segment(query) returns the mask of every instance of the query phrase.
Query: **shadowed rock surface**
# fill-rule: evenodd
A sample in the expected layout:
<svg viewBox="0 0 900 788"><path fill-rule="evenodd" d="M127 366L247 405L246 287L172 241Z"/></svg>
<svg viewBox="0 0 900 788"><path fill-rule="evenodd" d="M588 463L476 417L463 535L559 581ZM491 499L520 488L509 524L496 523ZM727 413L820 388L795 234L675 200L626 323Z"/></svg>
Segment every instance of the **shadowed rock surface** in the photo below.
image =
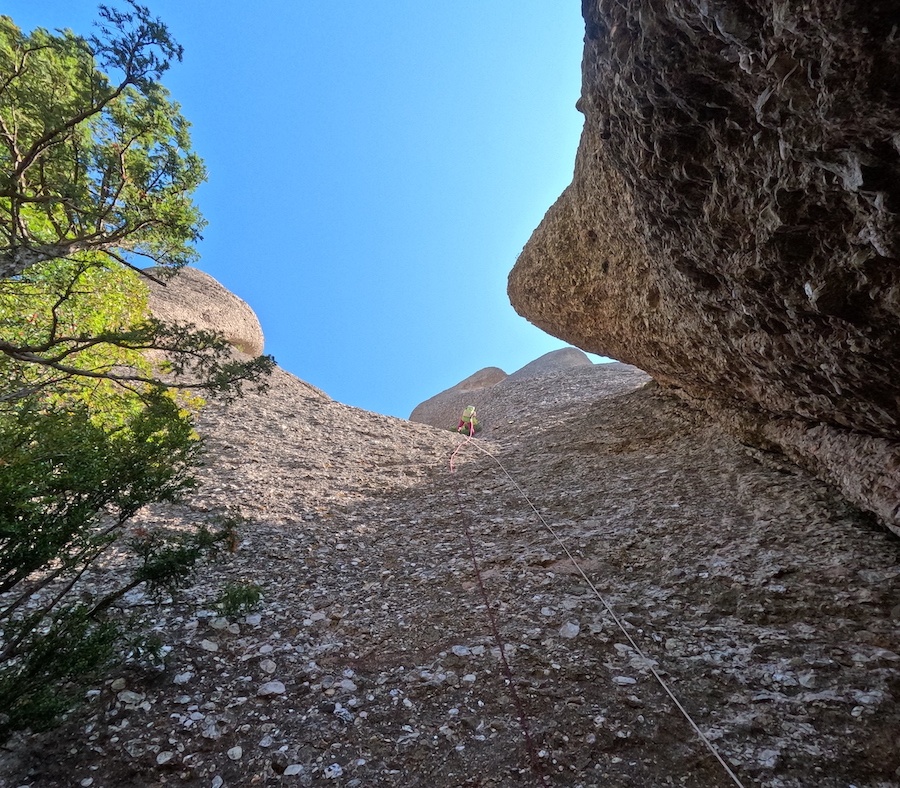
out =
<svg viewBox="0 0 900 788"><path fill-rule="evenodd" d="M264 337L260 323L253 309L243 300L228 290L208 274L193 267L185 267L167 281L165 286L150 281L150 309L154 316L163 321L194 324L198 329L219 332L237 349L248 356L256 357L263 353Z"/></svg>
<svg viewBox="0 0 900 788"><path fill-rule="evenodd" d="M347 407L277 369L268 392L206 407L199 425L209 450L200 488L186 503L144 510L136 524L186 528L230 507L246 517L236 552L200 572L195 586L157 607L137 588L124 602L170 650L163 669L147 669L127 656L92 687L87 704L53 733L19 736L0 752L0 788L218 787L296 785L517 788L521 785L720 788L731 782L648 671L653 663L697 724L748 788L887 788L900 782L896 733L900 724L900 548L897 540L804 471L758 453L755 458L707 417L623 364L598 364L497 383L481 412L496 426L491 439L466 443L454 433ZM262 601L250 613L225 617L216 605L228 582L259 584ZM530 763L512 687L520 699L541 773L538 778ZM486 610L492 611L514 681L508 684ZM96 584L120 570L112 557L84 580ZM563 550L565 546L602 597L595 594Z"/></svg>
<svg viewBox="0 0 900 788"><path fill-rule="evenodd" d="M583 2L586 26L581 107L586 119L572 182L532 236L510 276L509 295L515 308L537 326L583 349L632 363L708 410L744 440L784 451L895 528L900 528L900 230L900 12L894 2L654 2Z"/></svg>

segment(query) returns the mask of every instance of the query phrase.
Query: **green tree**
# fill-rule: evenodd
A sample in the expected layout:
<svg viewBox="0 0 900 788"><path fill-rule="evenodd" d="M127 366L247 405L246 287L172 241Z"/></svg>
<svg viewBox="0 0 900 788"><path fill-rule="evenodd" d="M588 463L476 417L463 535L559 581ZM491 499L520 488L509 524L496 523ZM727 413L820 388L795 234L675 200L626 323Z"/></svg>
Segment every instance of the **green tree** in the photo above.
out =
<svg viewBox="0 0 900 788"><path fill-rule="evenodd" d="M163 23L133 2L128 13L101 6L99 33L87 40L67 30L56 36L41 28L24 36L9 17L0 17L0 227L0 278L15 276L36 263L90 250L130 266L140 259L170 269L192 261L202 221L191 195L205 177L204 165L190 147L189 125L158 79L183 54Z"/></svg>
<svg viewBox="0 0 900 788"><path fill-rule="evenodd" d="M143 387L163 388L174 384L180 389L227 397L240 393L243 383L254 380L259 387L275 363L268 355L248 360L239 359L223 336L185 324L165 324L148 315L148 289L136 272L115 264L111 268L90 251L78 255L36 263L18 276L0 282L0 404L42 392L90 399L96 408L104 401L114 410Z"/></svg>
<svg viewBox="0 0 900 788"><path fill-rule="evenodd" d="M84 682L106 666L122 637L140 626L115 605L126 593L144 584L150 593L176 589L189 581L194 564L221 545L234 543L233 527L227 520L181 531L170 531L152 524L135 527L130 520L146 504L176 500L196 485L192 472L202 449L191 420L165 392L151 389L140 396L140 407L120 417L114 429L93 413L90 405L65 398L52 405L46 397L28 397L0 409L0 742L14 728L47 726L74 701Z"/></svg>
<svg viewBox="0 0 900 788"><path fill-rule="evenodd" d="M174 500L194 487L192 472L202 451L190 410L200 402L191 392L236 395L247 380L263 387L272 358L238 359L222 336L185 325L165 325L148 315L144 262L154 264L152 277L164 277L190 261L203 223L191 195L205 175L202 163L191 150L187 123L158 80L181 51L164 25L132 1L127 12L101 6L98 34L89 39L39 30L24 36L8 17L0 17L0 740L14 728L46 726L69 705L86 679L111 659L122 637L134 628L118 601L141 583L154 592L188 583L194 563L234 538L233 525L212 523L178 533L150 523L135 528L132 517L147 504ZM100 571L114 561L115 573Z"/></svg>
<svg viewBox="0 0 900 788"><path fill-rule="evenodd" d="M182 53L163 23L151 17L147 9L131 1L128 12L101 6L98 34L87 40L68 31L55 35L40 28L25 36L8 17L0 16L0 279L12 280L0 296L0 353L16 364L0 369L0 401L12 399L72 376L152 384L162 372L177 375L180 387L225 392L271 369L271 358L236 363L224 338L183 325L164 325L148 316L145 309L116 325L92 326L91 312L107 317L85 294L102 278L105 308L113 298L134 300L136 291L119 268L130 268L152 278L164 278L193 259L203 220L191 197L205 177L205 166L190 146L189 124L158 79ZM153 371L135 362L135 350L165 353L167 367ZM119 348L132 363L123 363L110 348ZM32 331L19 318L31 315ZM138 264L153 264L153 275Z"/></svg>

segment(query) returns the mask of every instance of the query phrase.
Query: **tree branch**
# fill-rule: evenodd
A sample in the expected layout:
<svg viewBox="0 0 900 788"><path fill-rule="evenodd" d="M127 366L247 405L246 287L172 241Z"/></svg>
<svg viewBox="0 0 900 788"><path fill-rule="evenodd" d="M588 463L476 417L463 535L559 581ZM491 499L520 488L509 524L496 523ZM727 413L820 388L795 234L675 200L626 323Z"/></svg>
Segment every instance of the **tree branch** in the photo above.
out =
<svg viewBox="0 0 900 788"><path fill-rule="evenodd" d="M133 270L142 276L164 287L167 287L167 282L158 278L153 275L129 262L121 256L109 249L106 249L101 251L121 264Z"/></svg>

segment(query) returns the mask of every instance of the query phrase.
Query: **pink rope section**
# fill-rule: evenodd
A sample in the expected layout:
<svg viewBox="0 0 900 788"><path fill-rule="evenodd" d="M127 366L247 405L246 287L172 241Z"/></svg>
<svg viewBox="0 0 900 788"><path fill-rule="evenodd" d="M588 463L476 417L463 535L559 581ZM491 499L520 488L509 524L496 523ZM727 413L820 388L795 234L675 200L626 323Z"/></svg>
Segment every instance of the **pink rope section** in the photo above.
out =
<svg viewBox="0 0 900 788"><path fill-rule="evenodd" d="M466 440L458 444L456 448L449 458L449 464L450 472L453 473L455 472L454 461L457 455L461 450L465 446L473 440L471 435L466 438Z"/></svg>
<svg viewBox="0 0 900 788"><path fill-rule="evenodd" d="M501 664L514 705L525 743L531 768L540 785L549 788L550 784L539 759L523 704L517 691L512 671L506 656L505 644L500 633L478 563L471 531L471 516L464 505L458 487L454 489L463 524L465 535L477 582L493 637L499 651ZM470 434L464 442L460 443L450 457L450 471L455 473L454 460L460 449L473 440Z"/></svg>

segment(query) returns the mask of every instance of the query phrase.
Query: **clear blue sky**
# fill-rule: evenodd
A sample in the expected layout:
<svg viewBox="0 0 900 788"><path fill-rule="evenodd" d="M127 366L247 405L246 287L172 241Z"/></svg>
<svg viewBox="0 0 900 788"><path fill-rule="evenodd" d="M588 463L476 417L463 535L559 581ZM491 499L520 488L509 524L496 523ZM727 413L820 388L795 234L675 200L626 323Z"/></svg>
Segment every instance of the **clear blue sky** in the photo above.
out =
<svg viewBox="0 0 900 788"><path fill-rule="evenodd" d="M571 177L583 117L574 109L579 93L583 27L578 0L373 0L353 2L322 0L146 0L186 50L183 62L174 66L163 80L192 124L193 146L206 162L210 178L195 197L207 221L199 266L253 306L262 324L268 351L284 368L345 404L405 418L416 404L488 365L510 372L563 344L525 322L508 304L505 279L524 243ZM22 29L68 27L81 34L90 34L98 5L87 0L6 0L2 8Z"/></svg>

